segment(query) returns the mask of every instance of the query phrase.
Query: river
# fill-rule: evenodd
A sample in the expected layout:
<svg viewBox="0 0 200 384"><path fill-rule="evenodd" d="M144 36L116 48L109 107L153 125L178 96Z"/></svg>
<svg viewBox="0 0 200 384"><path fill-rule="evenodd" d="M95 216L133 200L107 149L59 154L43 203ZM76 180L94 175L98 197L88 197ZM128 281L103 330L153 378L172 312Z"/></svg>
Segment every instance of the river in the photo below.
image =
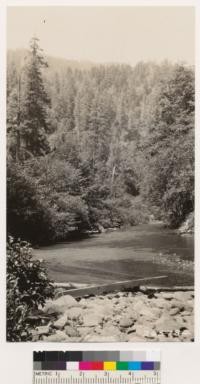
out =
<svg viewBox="0 0 200 384"><path fill-rule="evenodd" d="M190 235L181 236L174 231L165 228L159 224L147 224L90 236L77 241L73 241L49 246L34 250L34 256L44 260L48 271L49 277L57 282L91 283L100 284L118 281L123 281L136 278L151 277L165 275L164 279L157 281L152 280L148 281L148 285L165 285L169 286L178 285L193 285L194 279L193 267L194 253L194 237Z"/></svg>

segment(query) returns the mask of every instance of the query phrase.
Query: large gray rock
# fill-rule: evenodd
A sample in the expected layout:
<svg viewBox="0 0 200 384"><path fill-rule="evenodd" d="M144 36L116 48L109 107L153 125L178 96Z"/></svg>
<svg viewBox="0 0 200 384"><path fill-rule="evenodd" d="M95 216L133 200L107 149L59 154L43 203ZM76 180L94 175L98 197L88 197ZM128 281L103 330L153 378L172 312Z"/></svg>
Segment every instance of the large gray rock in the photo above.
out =
<svg viewBox="0 0 200 384"><path fill-rule="evenodd" d="M76 320L80 317L83 311L84 310L80 307L73 307L69 309L64 313L66 313L69 319Z"/></svg>
<svg viewBox="0 0 200 384"><path fill-rule="evenodd" d="M169 309L171 304L171 302L164 299L165 298L160 297L159 298L153 299L151 301L151 305L153 308L157 308L162 310L165 309Z"/></svg>
<svg viewBox="0 0 200 384"><path fill-rule="evenodd" d="M139 336L136 334L130 334L132 335L128 335L128 337L127 341L132 342L140 342L144 341L143 336Z"/></svg>
<svg viewBox="0 0 200 384"><path fill-rule="evenodd" d="M134 321L137 321L138 317L139 319L139 314L137 313L132 305L130 305L128 309L125 310L127 311L123 311L123 317L129 318L130 319Z"/></svg>
<svg viewBox="0 0 200 384"><path fill-rule="evenodd" d="M58 331L55 332L57 333L44 337L43 336L43 341L54 342L69 342L71 341L70 337L69 337L63 332L58 330Z"/></svg>
<svg viewBox="0 0 200 384"><path fill-rule="evenodd" d="M150 332L153 331L153 327L151 330L150 328L143 325L137 324L136 325L136 333L135 331L136 336L142 338L144 341L147 334L148 336Z"/></svg>
<svg viewBox="0 0 200 384"><path fill-rule="evenodd" d="M111 337L110 336L118 337L118 341L121 334L121 333L118 327L114 326L111 324L107 324L102 328L104 329L99 330L101 336Z"/></svg>
<svg viewBox="0 0 200 384"><path fill-rule="evenodd" d="M164 298L166 300L171 300L175 297L173 292L163 292L162 294L162 298Z"/></svg>
<svg viewBox="0 0 200 384"><path fill-rule="evenodd" d="M71 296L70 295L66 295L59 298L55 300L48 300L45 305L43 309L44 312L51 314L55 313L60 314L64 313L66 310L67 309L75 306L79 306L78 302Z"/></svg>
<svg viewBox="0 0 200 384"><path fill-rule="evenodd" d="M109 342L118 342L120 341L118 337L116 336L111 336L113 335L107 336L96 335L92 334L94 335L87 335L84 339L85 342L106 342L104 343Z"/></svg>
<svg viewBox="0 0 200 384"><path fill-rule="evenodd" d="M44 326L40 326L36 328L35 333L36 334L39 336L42 335L48 335L50 332L50 326L48 325Z"/></svg>
<svg viewBox="0 0 200 384"><path fill-rule="evenodd" d="M172 309L173 308L179 308L179 311L182 311L184 308L185 303L182 301L178 300L174 298L170 303Z"/></svg>
<svg viewBox="0 0 200 384"><path fill-rule="evenodd" d="M194 331L194 317L192 316L188 317L189 316L185 317L182 317L183 326L182 327L189 330L193 335Z"/></svg>
<svg viewBox="0 0 200 384"><path fill-rule="evenodd" d="M66 334L70 337L77 337L79 336L79 332L78 332L77 328L75 328L71 326L65 326L64 330Z"/></svg>
<svg viewBox="0 0 200 384"><path fill-rule="evenodd" d="M185 310L191 313L194 309L194 301L193 300L190 300L186 301L184 308Z"/></svg>
<svg viewBox="0 0 200 384"><path fill-rule="evenodd" d="M91 334L91 330L93 333L93 328L89 327L79 326L78 325L77 330L80 336L85 337L87 335Z"/></svg>
<svg viewBox="0 0 200 384"><path fill-rule="evenodd" d="M180 313L180 308L178 307L174 307L170 309L169 314L171 316L175 316Z"/></svg>
<svg viewBox="0 0 200 384"><path fill-rule="evenodd" d="M154 309L146 307L142 307L144 308L141 308L140 312L140 316L144 317L149 321L153 321L157 319L159 317L160 313L159 309Z"/></svg>
<svg viewBox="0 0 200 384"><path fill-rule="evenodd" d="M186 299L187 300L186 298L187 294L186 296L184 292L174 292L174 299L181 301L184 303Z"/></svg>
<svg viewBox="0 0 200 384"><path fill-rule="evenodd" d="M190 340L194 337L191 331L189 330L184 330L181 335L181 340L186 341L192 341Z"/></svg>
<svg viewBox="0 0 200 384"><path fill-rule="evenodd" d="M144 337L147 339L152 341L156 341L157 339L157 334L155 330L151 330L152 329L148 330L147 332L147 329L144 333Z"/></svg>
<svg viewBox="0 0 200 384"><path fill-rule="evenodd" d="M65 314L59 318L59 319L54 322L53 327L57 329L61 329L59 330L63 329L66 324L68 324L68 316L66 312L65 313Z"/></svg>
<svg viewBox="0 0 200 384"><path fill-rule="evenodd" d="M93 327L97 326L97 325L102 323L103 316L99 314L88 313L82 316L82 325L86 327Z"/></svg>
<svg viewBox="0 0 200 384"><path fill-rule="evenodd" d="M169 332L178 330L180 327L178 323L171 317L166 315L163 315L162 317L155 322L155 327L156 331L161 332Z"/></svg>
<svg viewBox="0 0 200 384"><path fill-rule="evenodd" d="M99 314L100 312L103 316L110 317L108 316L113 316L113 310L112 303L108 304L110 303L106 304L105 306L101 306L100 308L100 306L94 309L98 312Z"/></svg>
<svg viewBox="0 0 200 384"><path fill-rule="evenodd" d="M122 317L119 323L120 327L125 328L131 327L134 323L134 320L130 318L124 317Z"/></svg>

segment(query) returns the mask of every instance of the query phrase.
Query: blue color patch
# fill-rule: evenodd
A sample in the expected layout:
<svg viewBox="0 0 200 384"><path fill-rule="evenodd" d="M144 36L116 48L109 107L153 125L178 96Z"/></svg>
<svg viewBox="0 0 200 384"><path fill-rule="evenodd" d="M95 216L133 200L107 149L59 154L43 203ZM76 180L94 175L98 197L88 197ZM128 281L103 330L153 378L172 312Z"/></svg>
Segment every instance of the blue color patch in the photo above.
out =
<svg viewBox="0 0 200 384"><path fill-rule="evenodd" d="M129 362L128 365L128 370L141 370L141 367L142 363L140 362L134 361L136 362Z"/></svg>

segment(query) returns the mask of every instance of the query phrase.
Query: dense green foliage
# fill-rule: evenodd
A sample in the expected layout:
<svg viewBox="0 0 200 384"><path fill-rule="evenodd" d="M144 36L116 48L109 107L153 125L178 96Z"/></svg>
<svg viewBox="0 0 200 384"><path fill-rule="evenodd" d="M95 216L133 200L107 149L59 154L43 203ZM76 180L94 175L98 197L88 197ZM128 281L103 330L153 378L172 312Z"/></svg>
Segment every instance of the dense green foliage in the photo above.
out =
<svg viewBox="0 0 200 384"><path fill-rule="evenodd" d="M53 287L48 279L43 265L40 260L35 260L32 258L30 245L26 242L14 242L13 238L9 237L7 245L7 341L24 341L31 340L30 330L33 326L30 326L29 317L37 310L39 305L44 305L46 298L52 297L53 293Z"/></svg>
<svg viewBox="0 0 200 384"><path fill-rule="evenodd" d="M129 224L133 225L142 222L148 221L150 214L162 219L173 226L178 226L193 209L194 199L193 171L194 123L194 70L183 65L173 65L166 62L160 65L152 63L139 63L133 68L127 65L98 65L71 63L64 60L49 58L49 66L44 68L45 62L39 49L38 42L32 40L28 60L21 66L21 59L25 56L25 52L9 52L8 57L8 171L8 232L33 242L42 243L66 239L70 233Z"/></svg>
<svg viewBox="0 0 200 384"><path fill-rule="evenodd" d="M141 183L141 192L146 200L158 208L160 216L169 222L171 226L177 227L194 208L194 124L194 75L191 70L178 65L171 74L167 82L161 83L156 95L154 114L150 122L150 130L144 141L141 145L143 156L143 173L145 176Z"/></svg>

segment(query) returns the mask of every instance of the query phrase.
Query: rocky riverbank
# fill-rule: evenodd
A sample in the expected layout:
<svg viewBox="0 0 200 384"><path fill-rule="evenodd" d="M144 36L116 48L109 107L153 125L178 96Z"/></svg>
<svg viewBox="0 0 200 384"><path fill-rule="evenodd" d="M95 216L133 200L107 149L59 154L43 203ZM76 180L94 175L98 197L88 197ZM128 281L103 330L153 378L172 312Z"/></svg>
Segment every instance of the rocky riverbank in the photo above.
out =
<svg viewBox="0 0 200 384"><path fill-rule="evenodd" d="M183 235L186 234L193 234L194 232L194 212L191 213L187 216L185 220L182 224L178 230L179 233Z"/></svg>
<svg viewBox="0 0 200 384"><path fill-rule="evenodd" d="M117 342L121 341L125 342L160 341L193 341L194 337L194 320L193 316L194 302L194 291L188 291L184 292L180 291L173 292L169 291L156 292L144 292L121 292L92 297L76 299L68 295L62 296L54 300L47 301L42 311L43 315L43 325L36 328L32 333L33 341L66 342Z"/></svg>

